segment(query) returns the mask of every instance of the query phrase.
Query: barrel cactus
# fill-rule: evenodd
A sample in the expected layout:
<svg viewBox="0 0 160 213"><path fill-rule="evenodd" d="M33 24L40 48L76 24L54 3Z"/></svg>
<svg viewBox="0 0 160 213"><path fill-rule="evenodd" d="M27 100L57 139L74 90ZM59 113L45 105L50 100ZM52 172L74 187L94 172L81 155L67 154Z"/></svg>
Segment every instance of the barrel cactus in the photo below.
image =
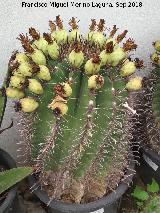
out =
<svg viewBox="0 0 160 213"><path fill-rule="evenodd" d="M24 148L26 152L31 165L33 165L43 189L47 191L49 196L65 202L81 203L88 202L98 199L116 188L119 183L125 176L125 172L128 167L131 158L130 145L131 133L132 125L128 118L136 113L128 101L129 93L141 89L142 83L142 78L135 75L135 71L142 67L142 61L138 59L132 60L129 56L129 52L138 48L133 39L129 38L122 46L120 44L127 34L126 30L115 38L114 37L117 31L116 25L113 28L108 37L104 34L105 28L105 22L102 18L97 25L96 19L93 19L89 28L89 32L84 36L81 35L75 18L73 17L69 22L71 29L68 33L64 28L60 16L57 16L55 22L49 21L50 32L41 35L33 28L29 29L30 37L20 33L19 39L24 49L24 53L14 52L9 63L9 86L5 88L5 92L8 98L15 99L15 109L22 140L18 143L22 145L20 152L24 157Z"/></svg>
<svg viewBox="0 0 160 213"><path fill-rule="evenodd" d="M146 139L147 144L151 149L160 154L160 107L160 95L159 97L160 91L160 41L155 41L157 42L153 42L154 49L155 49L154 53L152 53L150 57L152 62L153 67L154 67L148 79L146 79L146 93L145 98L146 104L146 119L147 137L147 141Z"/></svg>

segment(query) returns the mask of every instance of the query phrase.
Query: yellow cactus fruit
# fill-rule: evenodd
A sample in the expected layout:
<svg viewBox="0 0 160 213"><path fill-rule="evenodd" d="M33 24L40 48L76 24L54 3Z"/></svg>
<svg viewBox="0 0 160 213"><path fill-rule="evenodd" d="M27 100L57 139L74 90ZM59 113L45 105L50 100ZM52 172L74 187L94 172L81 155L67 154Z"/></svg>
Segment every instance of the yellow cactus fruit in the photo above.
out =
<svg viewBox="0 0 160 213"><path fill-rule="evenodd" d="M37 101L36 102L33 98L29 97L25 97L27 98L24 98L19 101L21 108L22 111L26 113L30 113L34 111L38 108L39 105Z"/></svg>
<svg viewBox="0 0 160 213"><path fill-rule="evenodd" d="M51 38L52 36L53 40L56 40L57 44L66 43L67 41L68 35L67 31L63 28L63 23L60 16L61 15L56 16L56 24L58 28L58 30L56 30L56 27L53 22L52 24L51 22L49 23L53 25L50 25L52 29L52 31Z"/></svg>
<svg viewBox="0 0 160 213"><path fill-rule="evenodd" d="M159 55L155 52L156 53L151 54L150 59L151 57L152 62L156 63L156 64L160 65L160 59Z"/></svg>
<svg viewBox="0 0 160 213"><path fill-rule="evenodd" d="M28 79L29 84L28 87L29 91L30 91L38 95L42 95L43 93L43 88L41 84L40 85L40 81L39 83L36 79Z"/></svg>
<svg viewBox="0 0 160 213"><path fill-rule="evenodd" d="M108 63L112 66L114 67L118 65L123 59L127 58L127 53L122 49L124 48L118 47L116 48L114 48L114 50L109 56Z"/></svg>
<svg viewBox="0 0 160 213"><path fill-rule="evenodd" d="M27 77L31 77L32 75L32 66L27 62L24 62L20 63L20 64L18 68L17 73L19 73L23 75L21 76Z"/></svg>
<svg viewBox="0 0 160 213"><path fill-rule="evenodd" d="M40 70L39 71L37 75L38 78L45 81L50 81L51 79L51 75L49 70L48 67L47 67L43 65L39 65Z"/></svg>
<svg viewBox="0 0 160 213"><path fill-rule="evenodd" d="M34 41L32 45L34 46L32 47L35 47L40 50L46 55L48 54L48 49L47 51L48 43L43 37L38 38L40 39Z"/></svg>
<svg viewBox="0 0 160 213"><path fill-rule="evenodd" d="M102 87L104 83L104 79L103 76L99 75L92 75L88 80L88 88L92 90L93 88L93 90L97 90L101 88Z"/></svg>
<svg viewBox="0 0 160 213"><path fill-rule="evenodd" d="M67 103L66 100L65 100L61 97L60 96L56 96L54 100L48 105L48 109L49 108L54 111L55 115L59 116L63 116L67 113L68 109L68 107L66 103Z"/></svg>
<svg viewBox="0 0 160 213"><path fill-rule="evenodd" d="M88 75L93 75L98 73L100 69L101 66L100 63L101 62L100 57L95 54L93 57L94 58L92 58L86 62L85 67L85 73Z"/></svg>
<svg viewBox="0 0 160 213"><path fill-rule="evenodd" d="M101 47L103 47L104 43L105 43L106 39L103 33L101 32L96 32L93 34L93 38L92 36L93 41Z"/></svg>
<svg viewBox="0 0 160 213"><path fill-rule="evenodd" d="M160 40L156 40L158 41L153 42L153 45L156 51L160 52Z"/></svg>
<svg viewBox="0 0 160 213"><path fill-rule="evenodd" d="M40 65L46 65L46 58L42 51L37 49L35 49L33 53L31 55L32 60L37 64Z"/></svg>
<svg viewBox="0 0 160 213"><path fill-rule="evenodd" d="M81 48L79 44L77 43L75 46L74 51L73 49L69 55L69 58L68 58L71 65L76 68L79 68L82 64L84 60L84 55L82 51L81 52Z"/></svg>
<svg viewBox="0 0 160 213"><path fill-rule="evenodd" d="M24 62L28 62L29 60L29 59L25 53L17 53L16 56L16 61L18 61L20 63Z"/></svg>
<svg viewBox="0 0 160 213"><path fill-rule="evenodd" d="M107 53L106 50L104 50L100 53L101 65L102 66L107 65L108 64L108 60L110 55L110 53Z"/></svg>
<svg viewBox="0 0 160 213"><path fill-rule="evenodd" d="M6 89L6 95L8 98L19 99L24 97L25 96L24 92L16 88L9 87L7 88Z"/></svg>
<svg viewBox="0 0 160 213"><path fill-rule="evenodd" d="M11 76L10 81L10 86L16 88L21 89L22 88L25 81L25 78L18 76Z"/></svg>
<svg viewBox="0 0 160 213"><path fill-rule="evenodd" d="M72 92L72 89L69 83L67 83L63 82L65 83L60 83L56 85L55 84L54 90L56 94L62 97L67 97L71 96Z"/></svg>
<svg viewBox="0 0 160 213"><path fill-rule="evenodd" d="M142 77L138 76L135 77L130 79L126 85L126 89L130 90L128 91L133 91L140 90L142 87Z"/></svg>
<svg viewBox="0 0 160 213"><path fill-rule="evenodd" d="M120 70L120 74L122 77L126 77L132 74L136 71L136 66L134 62L130 61L126 61L123 66L122 66Z"/></svg>

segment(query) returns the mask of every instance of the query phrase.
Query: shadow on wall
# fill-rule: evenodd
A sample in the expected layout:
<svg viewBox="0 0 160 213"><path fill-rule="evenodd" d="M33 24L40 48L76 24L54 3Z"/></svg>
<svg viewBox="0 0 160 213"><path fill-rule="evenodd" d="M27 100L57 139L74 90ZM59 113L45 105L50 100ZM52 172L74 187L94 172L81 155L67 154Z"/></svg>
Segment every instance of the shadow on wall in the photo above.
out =
<svg viewBox="0 0 160 213"><path fill-rule="evenodd" d="M17 160L17 142L20 140L18 130L16 128L16 123L14 118L13 121L13 127L3 132L0 136L0 148L4 149L5 150L10 153L15 160ZM2 124L2 128L4 128L10 125L11 121L11 119L15 116L14 113L13 105L12 101L8 101L6 108L6 109L3 122Z"/></svg>

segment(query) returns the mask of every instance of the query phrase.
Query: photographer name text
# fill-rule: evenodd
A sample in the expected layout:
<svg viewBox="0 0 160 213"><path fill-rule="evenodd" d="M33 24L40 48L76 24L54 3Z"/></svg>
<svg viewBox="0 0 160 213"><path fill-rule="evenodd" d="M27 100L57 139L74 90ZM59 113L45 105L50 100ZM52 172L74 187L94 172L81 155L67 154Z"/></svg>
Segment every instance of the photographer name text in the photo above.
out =
<svg viewBox="0 0 160 213"><path fill-rule="evenodd" d="M72 7L77 8L108 8L106 7L111 8L139 8L143 6L143 5L142 1L128 1L122 2L118 1L113 3L114 2L73 2L75 1L67 2L52 1L48 2L32 2L22 1L21 4L22 8L45 8L49 7L56 8L68 8Z"/></svg>

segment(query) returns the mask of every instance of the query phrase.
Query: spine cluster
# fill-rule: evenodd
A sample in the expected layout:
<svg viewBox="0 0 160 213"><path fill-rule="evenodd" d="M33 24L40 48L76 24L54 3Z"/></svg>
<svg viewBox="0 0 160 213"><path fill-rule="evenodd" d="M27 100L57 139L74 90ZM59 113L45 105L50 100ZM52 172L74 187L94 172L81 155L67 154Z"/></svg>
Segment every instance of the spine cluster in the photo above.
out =
<svg viewBox="0 0 160 213"><path fill-rule="evenodd" d="M40 179L44 188L46 183L52 188L53 193L51 197L64 200L69 199L69 202L84 202L102 197L110 187L114 189L116 185L124 175L124 170L127 166L129 161L129 143L131 136L130 130L132 129L127 117L135 114L135 110L128 100L129 98L128 93L137 92L142 88L142 78L136 74L136 70L143 68L143 61L137 58L131 59L130 55L131 51L135 51L137 46L132 38L126 39L126 42L122 43L127 34L127 30L116 36L118 29L115 24L107 37L105 34L105 19L100 19L98 23L93 18L89 27L89 32L83 36L80 32L77 20L73 17L69 20L70 31L68 32L64 27L60 16L57 16L55 21L49 21L50 31L41 35L38 31L33 28L29 28L29 35L19 34L19 39L24 49L24 53L14 52L9 63L9 69L8 86L4 89L4 93L9 98L16 99L15 110L20 112L24 115L25 119L33 117L31 124L26 131L22 130L22 137L25 143L25 135L29 132L31 145L32 164L34 164L35 172L40 172ZM93 193L89 194L88 189L92 187ZM103 183L101 190L99 183ZM110 167L112 163L114 170ZM113 183L109 186L110 181Z"/></svg>

